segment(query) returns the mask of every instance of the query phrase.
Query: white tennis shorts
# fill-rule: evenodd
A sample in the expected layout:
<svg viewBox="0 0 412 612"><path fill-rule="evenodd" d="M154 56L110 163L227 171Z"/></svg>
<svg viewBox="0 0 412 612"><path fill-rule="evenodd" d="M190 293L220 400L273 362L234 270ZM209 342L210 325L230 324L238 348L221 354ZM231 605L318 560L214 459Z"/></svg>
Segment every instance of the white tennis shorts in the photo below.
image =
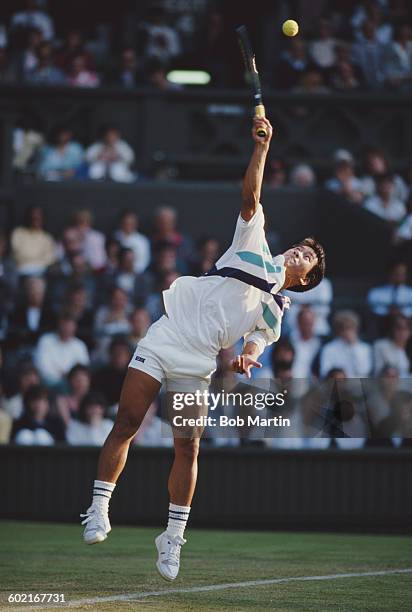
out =
<svg viewBox="0 0 412 612"><path fill-rule="evenodd" d="M182 391L193 392L197 389L204 390L209 387L211 376L216 368L216 358L201 352L185 340L167 316L163 315L160 319L151 325L146 335L138 344L128 367L143 371L157 380L161 383L165 383L168 391Z"/></svg>

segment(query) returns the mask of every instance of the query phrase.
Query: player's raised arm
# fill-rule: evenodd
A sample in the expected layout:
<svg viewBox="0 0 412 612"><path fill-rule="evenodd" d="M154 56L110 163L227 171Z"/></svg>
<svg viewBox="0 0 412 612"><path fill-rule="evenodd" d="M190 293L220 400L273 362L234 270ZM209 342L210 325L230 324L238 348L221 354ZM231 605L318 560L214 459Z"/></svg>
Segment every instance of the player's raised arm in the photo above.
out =
<svg viewBox="0 0 412 612"><path fill-rule="evenodd" d="M255 213L260 200L261 190L266 159L272 136L272 126L267 118L259 118L255 117L253 123L252 133L255 143L255 147L248 167L243 182L241 216L245 221L249 221ZM263 126L266 130L266 135L263 137L257 136L257 130Z"/></svg>

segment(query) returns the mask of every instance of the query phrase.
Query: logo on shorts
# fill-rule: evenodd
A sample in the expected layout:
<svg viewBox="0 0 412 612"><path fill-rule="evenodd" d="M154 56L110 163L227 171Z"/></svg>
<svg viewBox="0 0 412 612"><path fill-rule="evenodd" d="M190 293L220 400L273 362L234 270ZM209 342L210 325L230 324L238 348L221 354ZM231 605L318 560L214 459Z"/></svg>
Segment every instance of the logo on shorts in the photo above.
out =
<svg viewBox="0 0 412 612"><path fill-rule="evenodd" d="M135 355L135 359L136 361L144 363L145 362L145 358L137 355L136 357Z"/></svg>

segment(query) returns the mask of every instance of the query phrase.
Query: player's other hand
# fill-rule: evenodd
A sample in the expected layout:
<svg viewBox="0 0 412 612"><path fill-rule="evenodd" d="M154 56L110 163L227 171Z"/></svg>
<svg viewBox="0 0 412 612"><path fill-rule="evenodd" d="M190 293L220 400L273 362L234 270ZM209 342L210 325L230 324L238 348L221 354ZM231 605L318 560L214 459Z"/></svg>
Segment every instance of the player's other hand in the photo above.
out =
<svg viewBox="0 0 412 612"><path fill-rule="evenodd" d="M241 354L232 362L232 367L234 371L241 374L245 374L247 378L251 379L251 368L254 367L261 368L263 364L251 358L250 356Z"/></svg>
<svg viewBox="0 0 412 612"><path fill-rule="evenodd" d="M261 144L269 144L271 140L273 133L273 128L270 122L267 118L262 118L254 117L253 122L252 134L254 142ZM266 129L266 136L262 137L257 135L257 131L261 128Z"/></svg>

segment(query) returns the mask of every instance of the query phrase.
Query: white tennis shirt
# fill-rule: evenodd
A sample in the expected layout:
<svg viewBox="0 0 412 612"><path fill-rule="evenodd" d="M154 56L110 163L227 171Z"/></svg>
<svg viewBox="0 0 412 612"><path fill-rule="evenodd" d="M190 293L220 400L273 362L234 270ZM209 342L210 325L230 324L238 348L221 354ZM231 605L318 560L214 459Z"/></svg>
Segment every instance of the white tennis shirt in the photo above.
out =
<svg viewBox="0 0 412 612"><path fill-rule="evenodd" d="M232 244L217 262L213 270L201 277L184 276L177 279L163 294L166 312L169 318L177 327L180 333L195 347L202 352L214 356L223 348L231 347L243 337L245 342L252 341L258 345L260 352L279 338L283 311L289 304L289 298L277 295L284 283L285 277L284 255L272 257L266 239L264 228L265 219L262 207L259 203L257 211L250 221L245 221L239 214Z"/></svg>

